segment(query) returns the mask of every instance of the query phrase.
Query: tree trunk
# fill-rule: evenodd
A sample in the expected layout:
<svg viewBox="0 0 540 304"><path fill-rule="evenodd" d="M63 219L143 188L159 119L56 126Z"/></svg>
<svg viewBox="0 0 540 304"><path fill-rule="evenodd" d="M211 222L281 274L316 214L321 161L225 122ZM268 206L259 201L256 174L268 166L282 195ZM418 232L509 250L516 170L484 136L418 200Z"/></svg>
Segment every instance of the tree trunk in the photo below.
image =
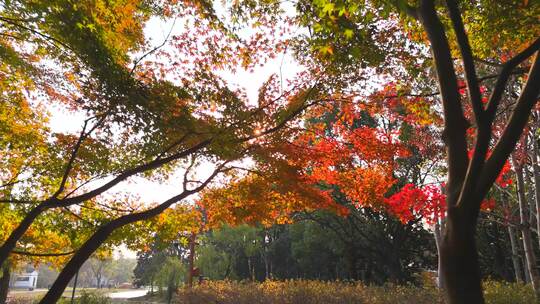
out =
<svg viewBox="0 0 540 304"><path fill-rule="evenodd" d="M211 140L207 139L191 147L167 157L158 158L148 163L144 163L130 169L123 171L112 180L101 186L90 191L75 197L59 200L53 197L43 201L30 210L16 228L10 234L6 241L0 247L0 266L8 259L10 253L16 246L17 241L21 238L38 216L45 211L55 207L74 205L91 199L114 187L115 185L136 174L152 170L160 167L172 161L183 158L203 148L211 143ZM186 191L185 193L189 192L189 195L199 190L195 191ZM204 184L208 184L207 180ZM181 196L185 195L182 192Z"/></svg>
<svg viewBox="0 0 540 304"><path fill-rule="evenodd" d="M7 301L7 297L9 289L10 275L10 268L9 263L5 263L2 267L2 276L0 279L0 303L6 303Z"/></svg>
<svg viewBox="0 0 540 304"><path fill-rule="evenodd" d="M173 295L176 291L177 287L175 283L176 279L176 273L174 272L172 272L169 277L168 279L167 294L167 303L170 304L171 304L173 297Z"/></svg>
<svg viewBox="0 0 540 304"><path fill-rule="evenodd" d="M533 147L532 160L533 168L533 172L535 188L535 195L536 219L536 225L538 236L539 244L540 246L540 166L538 162L538 156L539 158L538 151L539 147L538 142L535 135L532 139Z"/></svg>
<svg viewBox="0 0 540 304"><path fill-rule="evenodd" d="M513 266L514 271L514 275L516 282L523 282L523 274L522 270L521 263L520 247L516 239L516 232L512 224L514 223L507 223L507 231L509 236L512 255L511 255ZM502 204L503 208L507 209L511 217L506 220L512 221L511 214L511 207L507 201L508 197L507 193L503 193Z"/></svg>
<svg viewBox="0 0 540 304"><path fill-rule="evenodd" d="M526 193L527 202L528 210L528 217L529 227L535 227L536 225L536 210L535 206L536 204L534 191L533 193L532 189L534 188L533 177L533 173L528 170L523 170L524 176L525 185L524 189L530 189L530 191L525 191Z"/></svg>
<svg viewBox="0 0 540 304"><path fill-rule="evenodd" d="M523 244L524 248L526 264L526 269L529 274L533 288L534 289L538 299L540 299L540 285L538 274L536 267L536 259L533 247L532 237L529 223L529 217L527 216L528 204L526 199L524 182L523 169L521 166L517 166L517 161L513 158L513 164L516 172L517 186L518 198L520 213L520 220Z"/></svg>
<svg viewBox="0 0 540 304"><path fill-rule="evenodd" d="M112 223L114 223L114 221L97 230L95 234L90 237L73 256L70 261L66 264L49 290L39 303L42 304L56 303L71 280L76 273L83 264L99 247L114 230Z"/></svg>
<svg viewBox="0 0 540 304"><path fill-rule="evenodd" d="M17 242L25 233L29 228L33 222L41 213L45 211L48 207L49 201L44 201L46 202L41 203L29 211L23 219L15 229L11 232L9 236L4 243L0 247L0 265L3 265L7 260L12 250L15 249Z"/></svg>
<svg viewBox="0 0 540 304"><path fill-rule="evenodd" d="M252 261L252 271L251 278L252 276L252 281L256 281L256 274L255 269L255 265ZM249 258L252 259L253 259L253 257Z"/></svg>
<svg viewBox="0 0 540 304"><path fill-rule="evenodd" d="M357 268L358 260L357 256L354 251L354 249L350 247L352 246L347 246L346 249L347 250L345 254L346 254L345 259L346 257L348 271L349 273L349 278L355 281L359 279L358 274Z"/></svg>
<svg viewBox="0 0 540 304"><path fill-rule="evenodd" d="M193 284L194 264L195 246L196 237L196 234L193 233L189 238L189 250L190 250L188 258L188 268L187 286L188 288L192 288Z"/></svg>
<svg viewBox="0 0 540 304"><path fill-rule="evenodd" d="M251 281L255 281L255 268L252 261L252 257L250 256L251 257L247 257L248 266L248 270L249 276L251 280Z"/></svg>
<svg viewBox="0 0 540 304"><path fill-rule="evenodd" d="M523 280L519 253L514 229L512 226L508 225L507 229L510 238L510 242L512 254L512 260L514 271L516 282L522 282Z"/></svg>
<svg viewBox="0 0 540 304"><path fill-rule="evenodd" d="M171 198L159 205L155 207L138 213L134 213L122 216L100 227L79 249L72 257L68 263L64 267L49 290L38 304L45 304L56 303L60 297L71 279L83 264L115 230L119 228L135 222L149 219L161 213L173 204L199 191L206 186L216 174L217 170L207 180L194 190L185 191Z"/></svg>
<svg viewBox="0 0 540 304"><path fill-rule="evenodd" d="M438 259L437 276L437 287L441 289L444 289L445 284L444 277L442 273L441 248L442 238L441 227L442 225L438 222L437 222L434 229L434 236L437 252Z"/></svg>
<svg viewBox="0 0 540 304"><path fill-rule="evenodd" d="M73 304L75 300L75 295L78 282L79 272L80 271L78 271L75 276L71 297L71 299L70 303Z"/></svg>
<svg viewBox="0 0 540 304"><path fill-rule="evenodd" d="M268 253L266 252L264 257L265 269L265 280L271 279L270 278L270 268L269 261L267 255Z"/></svg>
<svg viewBox="0 0 540 304"><path fill-rule="evenodd" d="M470 215L455 207L449 209L446 221L445 233L442 240L441 245L440 257L441 261L441 271L445 284L445 294L449 304L464 304L469 303L480 304L484 303L481 282L481 278L475 239L476 225L475 227L476 219L472 219Z"/></svg>
<svg viewBox="0 0 540 304"><path fill-rule="evenodd" d="M271 279L270 278L270 268L268 254L268 245L267 241L271 240L270 239L270 238L266 232L263 238L264 250L264 254L263 259L264 257L265 271L265 280Z"/></svg>
<svg viewBox="0 0 540 304"><path fill-rule="evenodd" d="M528 272L527 260L525 256L523 256L522 261L522 263L525 275L525 283L530 284L531 284L532 280L531 279L531 274L529 270ZM523 247L524 243L522 242L524 241L520 242L522 246L522 251L525 252L524 248Z"/></svg>

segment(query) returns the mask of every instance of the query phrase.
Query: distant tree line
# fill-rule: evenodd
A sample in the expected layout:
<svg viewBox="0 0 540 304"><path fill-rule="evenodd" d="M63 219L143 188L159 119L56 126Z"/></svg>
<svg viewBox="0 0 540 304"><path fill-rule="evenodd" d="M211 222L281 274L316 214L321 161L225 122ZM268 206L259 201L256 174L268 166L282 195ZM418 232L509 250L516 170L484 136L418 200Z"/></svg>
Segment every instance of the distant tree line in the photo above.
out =
<svg viewBox="0 0 540 304"><path fill-rule="evenodd" d="M196 264L203 278L213 280L251 280L262 281L269 279L361 280L373 284L419 282L421 273L431 271L434 275L437 268L437 252L432 234L419 221L403 224L392 216L366 208L357 209L351 208L351 213L345 217L323 211L295 214L296 223L276 225L269 227L256 227L245 225L235 227L227 226L206 233L197 239ZM514 281L510 242L506 227L491 220L483 214L479 226L478 241L482 273L491 279ZM169 273L174 260L182 265L174 264L178 272L185 276L187 264L187 244L175 249L174 244L161 244L157 239L152 250L139 253L134 275L136 284L161 287L167 286Z"/></svg>

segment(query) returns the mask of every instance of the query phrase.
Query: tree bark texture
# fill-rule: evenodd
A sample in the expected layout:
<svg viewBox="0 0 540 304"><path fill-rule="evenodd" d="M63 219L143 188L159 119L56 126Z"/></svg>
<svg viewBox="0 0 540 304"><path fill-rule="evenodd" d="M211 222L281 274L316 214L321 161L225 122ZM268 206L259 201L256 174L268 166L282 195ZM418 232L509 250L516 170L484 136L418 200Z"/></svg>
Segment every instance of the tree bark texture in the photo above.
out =
<svg viewBox="0 0 540 304"><path fill-rule="evenodd" d="M0 303L6 303L9 289L10 275L11 274L10 267L6 262L2 267L2 276L0 279Z"/></svg>
<svg viewBox="0 0 540 304"><path fill-rule="evenodd" d="M476 227L473 221L458 210L449 210L447 220L445 233L442 240L440 256L441 262L441 272L445 281L445 292L448 303L453 304L458 304L472 303L479 304L484 303L483 294L481 284L481 277L475 238Z"/></svg>

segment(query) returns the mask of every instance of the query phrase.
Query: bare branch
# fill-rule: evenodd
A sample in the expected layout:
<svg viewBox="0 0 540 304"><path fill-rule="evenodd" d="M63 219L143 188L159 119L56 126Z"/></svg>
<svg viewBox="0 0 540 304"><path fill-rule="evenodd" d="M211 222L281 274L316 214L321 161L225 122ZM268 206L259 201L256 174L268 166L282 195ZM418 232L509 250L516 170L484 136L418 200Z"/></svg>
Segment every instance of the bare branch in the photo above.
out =
<svg viewBox="0 0 540 304"><path fill-rule="evenodd" d="M67 212L74 217L82 222L89 224L89 225L93 225L93 223L88 220L77 214L73 211L67 207L63 207L62 209ZM81 206L81 208L86 208L83 206Z"/></svg>
<svg viewBox="0 0 540 304"><path fill-rule="evenodd" d="M132 76L138 66L139 63L145 58L158 50L164 46L168 40L174 28L176 22L176 18L175 18L171 27L163 42L159 45L155 47L143 55L135 61L133 66L129 74L131 76Z"/></svg>

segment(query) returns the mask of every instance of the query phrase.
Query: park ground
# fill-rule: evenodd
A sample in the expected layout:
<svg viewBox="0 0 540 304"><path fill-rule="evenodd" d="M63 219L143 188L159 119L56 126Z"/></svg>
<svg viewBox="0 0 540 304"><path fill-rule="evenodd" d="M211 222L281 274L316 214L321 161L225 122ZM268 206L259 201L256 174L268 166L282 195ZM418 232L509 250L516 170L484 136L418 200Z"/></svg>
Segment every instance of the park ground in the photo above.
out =
<svg viewBox="0 0 540 304"><path fill-rule="evenodd" d="M100 290L93 288L82 288L75 291L75 298L79 299L84 295L90 295L92 301L86 300L81 303L96 304L103 302L107 302L103 299L107 299L108 303L114 304L119 303L126 303L127 300L134 299L128 303L136 304L137 303L136 299L145 295L147 291L144 289L100 289ZM21 304L29 304L37 302L47 291L47 289L36 289L31 291L25 290L11 290L8 297L8 303ZM63 294L62 298L65 303L69 303L72 295L72 289L67 289ZM99 301L97 303L93 300ZM80 300L76 303L82 302Z"/></svg>

